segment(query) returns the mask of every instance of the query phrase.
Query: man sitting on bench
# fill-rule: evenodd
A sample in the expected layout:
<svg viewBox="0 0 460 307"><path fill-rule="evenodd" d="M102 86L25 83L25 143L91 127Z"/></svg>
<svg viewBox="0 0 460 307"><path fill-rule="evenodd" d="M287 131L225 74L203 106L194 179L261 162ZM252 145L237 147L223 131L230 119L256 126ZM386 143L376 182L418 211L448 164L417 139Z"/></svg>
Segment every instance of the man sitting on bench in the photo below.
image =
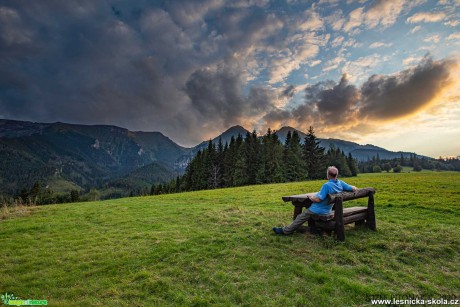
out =
<svg viewBox="0 0 460 307"><path fill-rule="evenodd" d="M311 214L322 215L327 215L331 213L333 204L328 204L328 194L332 194L339 193L343 191L356 191L357 188L348 184L341 180L337 179L338 175L338 170L334 165L327 168L327 177L328 181L324 183L320 191L314 196L309 197L313 202L313 204L296 217L294 221L289 225L284 227L274 227L273 230L277 235L287 235L291 234L310 218Z"/></svg>

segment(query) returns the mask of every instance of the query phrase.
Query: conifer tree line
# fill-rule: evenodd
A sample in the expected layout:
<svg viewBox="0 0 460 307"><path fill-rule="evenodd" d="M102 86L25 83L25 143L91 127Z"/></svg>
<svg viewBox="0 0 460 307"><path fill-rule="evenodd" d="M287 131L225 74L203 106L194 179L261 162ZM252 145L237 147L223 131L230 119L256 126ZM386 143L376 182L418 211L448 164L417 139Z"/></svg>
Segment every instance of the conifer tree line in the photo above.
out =
<svg viewBox="0 0 460 307"><path fill-rule="evenodd" d="M290 182L311 179L324 179L326 166L333 165L338 167L342 177L356 176L358 172L357 162L350 153L348 157L338 148L331 148L325 151L325 147L321 147L312 127L310 127L304 140L302 141L297 131L288 132L284 145L279 139L277 133L269 128L264 136L259 137L255 131L244 136L240 135L231 138L230 143L223 144L220 138L217 144L209 140L207 148L198 152L188 165L184 175L171 182L152 186L151 194L221 188L256 184Z"/></svg>

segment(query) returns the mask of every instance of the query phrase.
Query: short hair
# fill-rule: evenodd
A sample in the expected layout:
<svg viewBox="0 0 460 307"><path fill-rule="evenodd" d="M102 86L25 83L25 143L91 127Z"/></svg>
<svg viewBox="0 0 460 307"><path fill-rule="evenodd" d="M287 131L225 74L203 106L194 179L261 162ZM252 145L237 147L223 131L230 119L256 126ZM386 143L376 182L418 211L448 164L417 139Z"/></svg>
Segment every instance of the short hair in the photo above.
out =
<svg viewBox="0 0 460 307"><path fill-rule="evenodd" d="M334 166L329 166L327 170L327 176L334 178L336 178L337 177L339 172L337 168Z"/></svg>

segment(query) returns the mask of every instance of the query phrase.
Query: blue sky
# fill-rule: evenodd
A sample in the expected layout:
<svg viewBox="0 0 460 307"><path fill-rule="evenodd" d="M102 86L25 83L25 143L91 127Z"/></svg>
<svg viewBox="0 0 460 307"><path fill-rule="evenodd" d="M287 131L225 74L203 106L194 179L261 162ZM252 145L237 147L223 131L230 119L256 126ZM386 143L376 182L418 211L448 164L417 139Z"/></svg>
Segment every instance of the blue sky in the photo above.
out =
<svg viewBox="0 0 460 307"><path fill-rule="evenodd" d="M328 0L314 1L224 0L186 1L3 1L0 5L0 118L48 122L59 121L86 124L108 124L122 126L131 130L160 131L182 145L190 146L217 135L231 126L239 124L263 134L269 126L274 130L289 125L305 132L312 125L319 137L340 138L361 143L370 143L393 150L411 151L435 157L460 154L458 121L460 116L460 99L459 94L460 0L430 1L425 0L405 1L342 1Z"/></svg>

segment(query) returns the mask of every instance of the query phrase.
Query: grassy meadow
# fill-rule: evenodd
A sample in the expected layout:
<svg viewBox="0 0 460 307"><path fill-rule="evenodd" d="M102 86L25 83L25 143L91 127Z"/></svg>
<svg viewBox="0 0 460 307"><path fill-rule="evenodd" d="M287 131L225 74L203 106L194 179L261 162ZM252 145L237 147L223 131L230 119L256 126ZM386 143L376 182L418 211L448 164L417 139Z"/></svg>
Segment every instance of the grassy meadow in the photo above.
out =
<svg viewBox="0 0 460 307"><path fill-rule="evenodd" d="M377 232L346 225L346 242L340 243L329 237L299 233L286 237L274 235L271 228L289 223L292 218L292 205L281 201L281 196L317 191L324 181L316 181L263 185L147 197L128 198L106 201L33 207L28 213L0 220L0 293L13 293L21 299L47 299L50 306L126 306L191 305L306 306L342 306L371 305L370 296L434 298L460 297L460 173L448 172L397 173L365 174L344 180L359 187L374 187L377 191L375 196ZM366 203L367 198L344 203L348 206Z"/></svg>

